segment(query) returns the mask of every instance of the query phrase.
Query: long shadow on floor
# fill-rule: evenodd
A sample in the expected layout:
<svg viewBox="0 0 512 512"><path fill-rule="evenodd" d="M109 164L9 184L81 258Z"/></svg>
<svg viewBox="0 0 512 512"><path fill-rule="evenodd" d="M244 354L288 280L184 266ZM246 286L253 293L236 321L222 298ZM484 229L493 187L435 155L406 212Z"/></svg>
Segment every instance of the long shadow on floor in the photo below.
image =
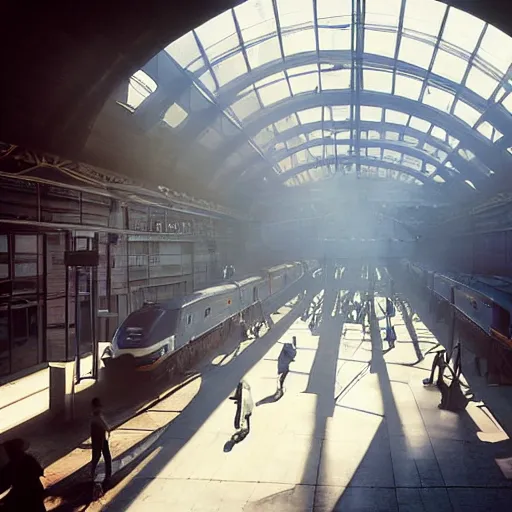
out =
<svg viewBox="0 0 512 512"><path fill-rule="evenodd" d="M232 393L238 383L244 376L284 334L303 310L301 305L284 317L266 334L248 347L233 361L229 365L232 371L223 373L223 379L215 379L216 386L212 386L212 381L221 369L217 369L213 372L206 372L198 393L182 413L173 422L173 428L180 430L180 438L166 439L165 432L158 442L154 444L145 456L156 454L144 467L144 475L158 475L164 466L168 464L179 451L185 447L195 434L222 402ZM151 476L132 480L110 503L109 508L124 510L133 502L152 480ZM63 511L72 510L81 504L74 500L63 505L57 509ZM114 485L134 469L133 464L125 469L124 474L116 475L113 481ZM144 457L137 459L134 464L140 464Z"/></svg>

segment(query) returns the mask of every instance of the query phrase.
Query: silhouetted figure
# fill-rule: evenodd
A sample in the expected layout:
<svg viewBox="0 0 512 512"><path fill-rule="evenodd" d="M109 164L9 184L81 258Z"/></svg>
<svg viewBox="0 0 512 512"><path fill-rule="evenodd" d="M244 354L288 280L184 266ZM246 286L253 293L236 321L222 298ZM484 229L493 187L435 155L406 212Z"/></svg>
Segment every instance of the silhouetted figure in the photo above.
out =
<svg viewBox="0 0 512 512"><path fill-rule="evenodd" d="M111 477L112 465L112 461L108 441L109 429L102 412L102 405L99 398L93 398L91 404L92 408L91 429L92 452L91 469L91 478L94 483L96 467L102 454L105 462L105 477L104 484L108 483Z"/></svg>
<svg viewBox="0 0 512 512"><path fill-rule="evenodd" d="M284 382L289 372L289 366L291 362L295 359L297 351L296 350L296 338L297 337L293 336L292 343L286 343L284 344L278 359L278 373L279 377L278 392L284 392Z"/></svg>
<svg viewBox="0 0 512 512"><path fill-rule="evenodd" d="M239 432L236 433L234 437L236 441L242 440L244 438L250 433L250 420L254 406L250 385L243 379L237 386L234 396L230 397L231 400L234 400L237 407L234 420L234 426Z"/></svg>
<svg viewBox="0 0 512 512"><path fill-rule="evenodd" d="M26 452L28 448L28 443L22 439L14 439L4 443L4 449L7 456L8 462L0 471L0 493L11 487L10 491L4 501L6 507L6 511L27 512L45 512L44 499L44 488L40 479L44 474L43 469L34 457Z"/></svg>

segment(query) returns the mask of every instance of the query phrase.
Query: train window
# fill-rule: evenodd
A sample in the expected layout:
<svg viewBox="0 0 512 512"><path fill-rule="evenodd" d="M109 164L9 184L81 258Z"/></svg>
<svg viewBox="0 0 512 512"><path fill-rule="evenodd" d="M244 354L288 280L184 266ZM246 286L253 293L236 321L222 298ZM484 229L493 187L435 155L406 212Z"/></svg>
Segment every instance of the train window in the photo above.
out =
<svg viewBox="0 0 512 512"><path fill-rule="evenodd" d="M188 314L187 317L187 325L190 325L192 322L193 316L192 314Z"/></svg>
<svg viewBox="0 0 512 512"><path fill-rule="evenodd" d="M255 285L253 288L253 302L257 302L258 300L258 289Z"/></svg>
<svg viewBox="0 0 512 512"><path fill-rule="evenodd" d="M211 308L209 307L207 308L206 309L204 315L205 318L209 316L211 313Z"/></svg>

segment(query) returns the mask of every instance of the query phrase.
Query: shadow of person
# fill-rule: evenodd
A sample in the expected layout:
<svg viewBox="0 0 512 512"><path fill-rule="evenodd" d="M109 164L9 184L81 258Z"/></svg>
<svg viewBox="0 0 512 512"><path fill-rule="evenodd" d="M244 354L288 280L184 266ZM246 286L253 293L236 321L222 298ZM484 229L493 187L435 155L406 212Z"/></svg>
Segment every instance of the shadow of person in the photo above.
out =
<svg viewBox="0 0 512 512"><path fill-rule="evenodd" d="M264 398L257 402L256 405L257 407L263 405L277 402L278 401L282 398L283 394L282 390L277 390L275 393Z"/></svg>

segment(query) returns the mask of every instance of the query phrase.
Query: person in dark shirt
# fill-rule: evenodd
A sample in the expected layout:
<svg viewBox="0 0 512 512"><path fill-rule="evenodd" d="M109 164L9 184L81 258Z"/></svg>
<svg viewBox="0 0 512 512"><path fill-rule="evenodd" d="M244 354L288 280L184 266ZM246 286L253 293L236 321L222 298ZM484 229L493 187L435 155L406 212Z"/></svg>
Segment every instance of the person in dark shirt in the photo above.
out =
<svg viewBox="0 0 512 512"><path fill-rule="evenodd" d="M10 491L5 500L6 510L29 512L45 512L44 499L44 488L40 479L44 474L42 467L34 457L26 452L28 448L28 443L22 439L14 439L4 443L4 449L9 461L1 470L2 475L1 479L0 492L11 486Z"/></svg>
<svg viewBox="0 0 512 512"><path fill-rule="evenodd" d="M94 481L96 468L102 453L105 463L105 479L104 483L108 483L111 477L112 467L112 461L108 441L109 429L102 413L102 405L99 398L94 398L91 403L92 408L91 429L92 454L91 467L91 476L93 483Z"/></svg>

